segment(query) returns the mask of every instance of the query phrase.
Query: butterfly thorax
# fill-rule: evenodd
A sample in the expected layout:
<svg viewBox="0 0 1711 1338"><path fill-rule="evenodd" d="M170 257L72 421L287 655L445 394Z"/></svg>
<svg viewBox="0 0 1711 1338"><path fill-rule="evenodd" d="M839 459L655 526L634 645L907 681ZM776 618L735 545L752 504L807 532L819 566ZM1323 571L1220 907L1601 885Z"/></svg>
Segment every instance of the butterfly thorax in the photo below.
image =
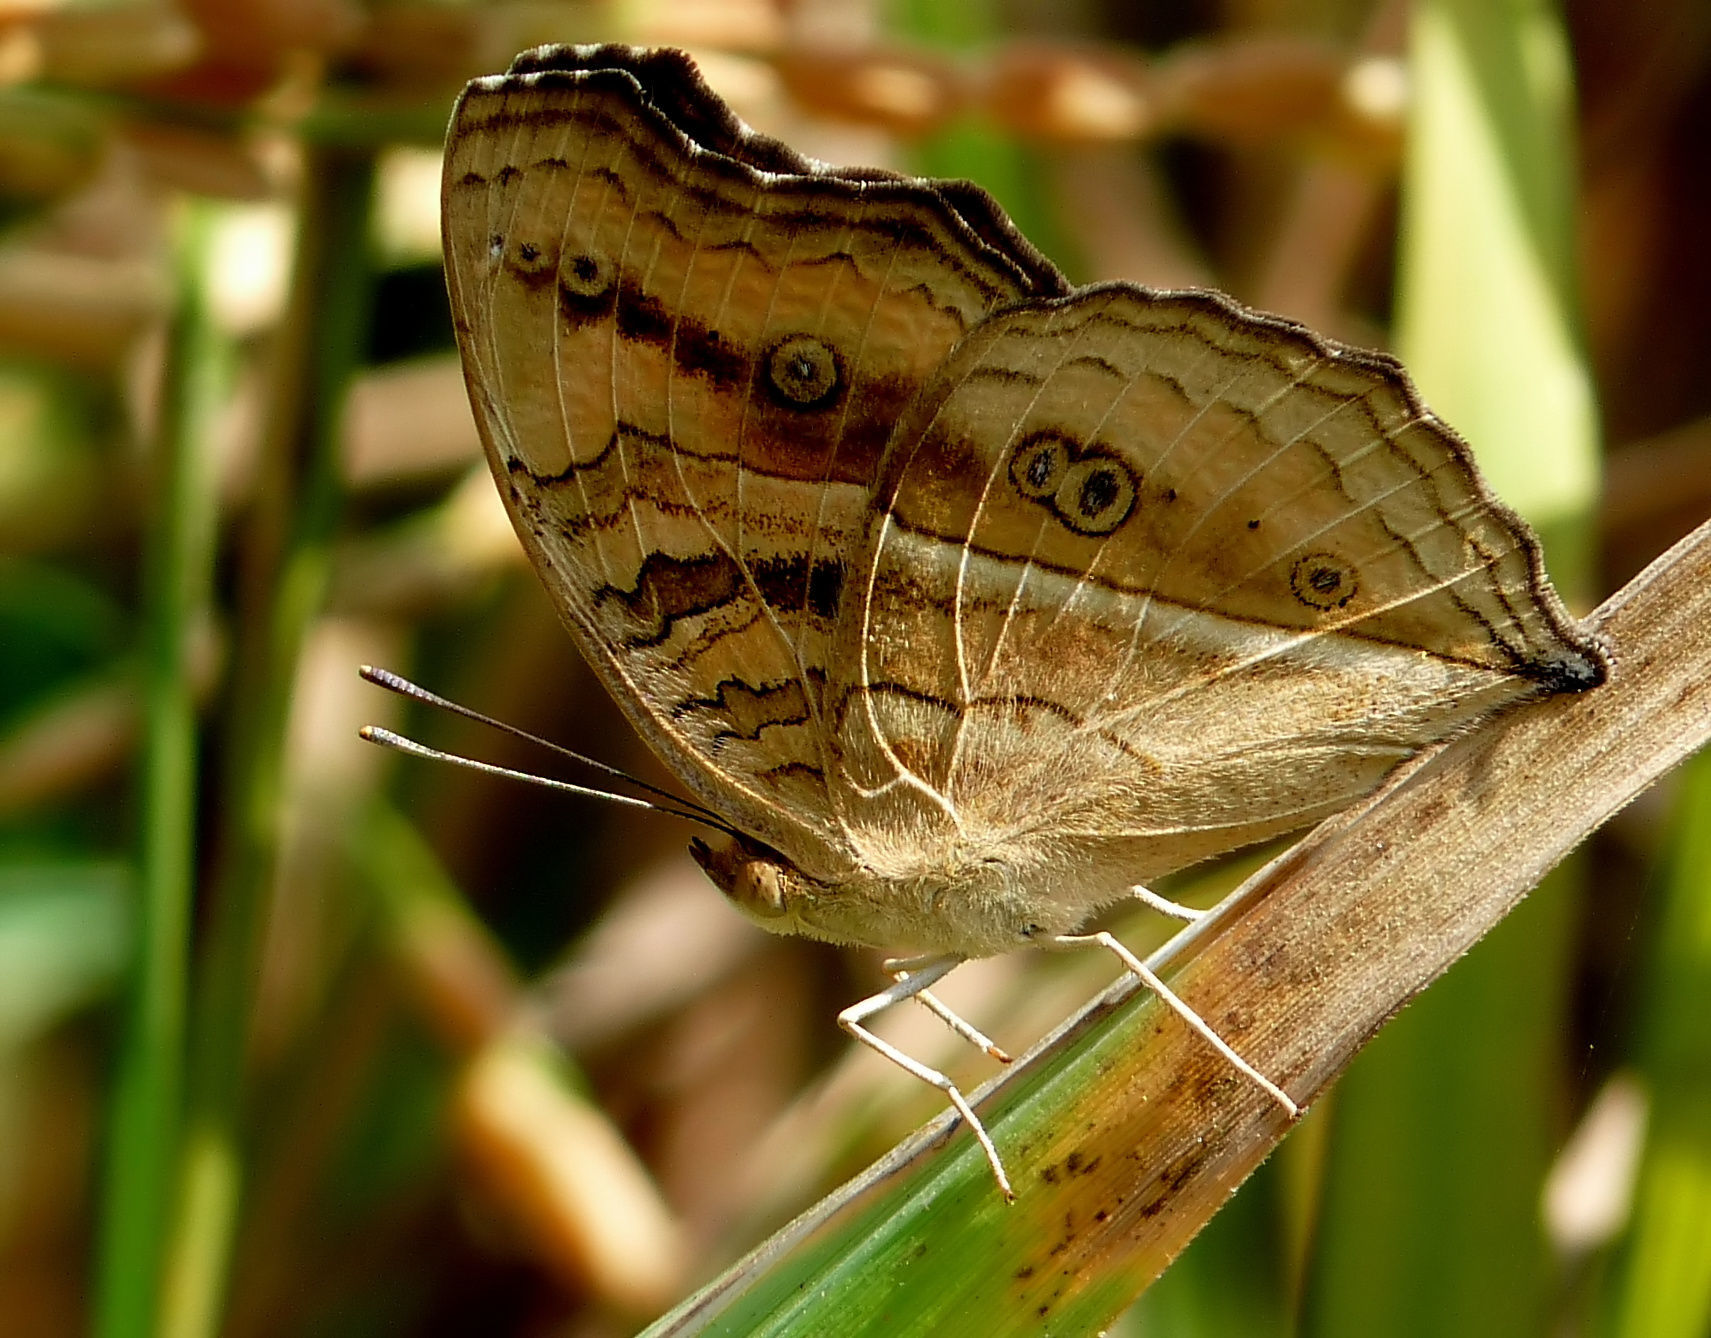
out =
<svg viewBox="0 0 1711 1338"><path fill-rule="evenodd" d="M1013 951L1036 939L1075 931L1093 906L1073 903L1051 894L1047 880L1028 871L1035 862L995 850L966 852L889 870L857 865L842 877L824 881L806 873L781 853L745 837L717 849L697 840L690 850L710 878L743 914L770 932L800 935L829 942L874 948L896 955L930 954L984 957Z"/></svg>

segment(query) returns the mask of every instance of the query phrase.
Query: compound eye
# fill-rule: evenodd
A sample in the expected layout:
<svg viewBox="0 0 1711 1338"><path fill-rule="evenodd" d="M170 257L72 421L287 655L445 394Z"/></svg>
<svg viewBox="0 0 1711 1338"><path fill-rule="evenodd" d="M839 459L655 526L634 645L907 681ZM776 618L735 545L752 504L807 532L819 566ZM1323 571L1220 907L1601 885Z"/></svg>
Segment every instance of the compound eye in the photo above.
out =
<svg viewBox="0 0 1711 1338"><path fill-rule="evenodd" d="M739 871L733 894L745 908L755 915L767 918L783 917L786 909L782 880L776 865L759 861L752 861Z"/></svg>

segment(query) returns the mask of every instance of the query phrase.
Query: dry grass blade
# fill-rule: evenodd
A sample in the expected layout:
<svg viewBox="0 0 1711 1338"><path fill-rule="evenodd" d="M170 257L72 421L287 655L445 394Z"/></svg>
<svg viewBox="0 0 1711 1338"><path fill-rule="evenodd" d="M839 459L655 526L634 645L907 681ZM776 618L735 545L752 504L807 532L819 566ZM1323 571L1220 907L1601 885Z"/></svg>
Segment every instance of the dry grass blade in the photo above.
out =
<svg viewBox="0 0 1711 1338"><path fill-rule="evenodd" d="M1543 700L1458 739L1407 768L1371 800L1331 821L1239 890L1205 923L1180 939L1172 985L1255 1064L1304 1102L1323 1092L1388 1017L1445 970L1523 898L1549 868L1636 794L1711 738L1711 524L1703 525L1593 615L1616 663L1610 683L1593 693ZM1160 1009L1126 1006L1136 989L1124 981L996 1085L984 1104L1021 1194L1015 1208L1001 1206L965 1139L956 1141L955 1170L931 1154L948 1139L951 1121L941 1120L791 1226L663 1323L658 1332L791 1332L790 1297L811 1291L863 1333L864 1297L874 1297L872 1318L979 1311L992 1332L1033 1332L1048 1316L1066 1332L1097 1327L1156 1276L1287 1131L1275 1106ZM934 1270L931 1258L959 1261L953 1271Z"/></svg>

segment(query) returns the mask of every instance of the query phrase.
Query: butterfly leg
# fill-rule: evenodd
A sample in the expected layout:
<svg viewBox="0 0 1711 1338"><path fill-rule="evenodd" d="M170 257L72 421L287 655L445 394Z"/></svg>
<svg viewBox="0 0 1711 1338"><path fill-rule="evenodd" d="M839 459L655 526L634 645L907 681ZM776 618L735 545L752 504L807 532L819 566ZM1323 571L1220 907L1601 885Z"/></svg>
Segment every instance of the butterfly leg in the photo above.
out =
<svg viewBox="0 0 1711 1338"><path fill-rule="evenodd" d="M927 989L921 989L913 997L948 1026L954 1032L999 1062L1006 1064L1013 1062L1013 1057L980 1031L952 1010ZM900 983L920 970L944 960L935 956L918 957L885 960L881 968Z"/></svg>
<svg viewBox="0 0 1711 1338"><path fill-rule="evenodd" d="M1072 948L1089 945L1100 946L1114 953L1132 973L1218 1051L1228 1063L1266 1093L1294 1119L1299 1117L1300 1107L1279 1087L1240 1056L1197 1012L1165 985L1159 977L1109 932L1101 932L1085 935L1063 935L1044 941L1044 946L1055 948Z"/></svg>
<svg viewBox="0 0 1711 1338"><path fill-rule="evenodd" d="M960 957L915 959L913 972L898 965L899 978L890 987L841 1011L837 1022L845 1031L909 1073L942 1091L963 1119L981 1146L1003 1196L1012 1202L1015 1196L994 1142L963 1094L947 1076L911 1057L862 1026L866 1019L895 1004L918 996L962 962ZM956 1017L947 1009L937 1015ZM965 1023L967 1032L980 1035Z"/></svg>
<svg viewBox="0 0 1711 1338"><path fill-rule="evenodd" d="M1192 923L1202 918L1206 912L1182 904L1161 896L1142 885L1136 885L1131 890L1131 894L1149 908L1163 915Z"/></svg>

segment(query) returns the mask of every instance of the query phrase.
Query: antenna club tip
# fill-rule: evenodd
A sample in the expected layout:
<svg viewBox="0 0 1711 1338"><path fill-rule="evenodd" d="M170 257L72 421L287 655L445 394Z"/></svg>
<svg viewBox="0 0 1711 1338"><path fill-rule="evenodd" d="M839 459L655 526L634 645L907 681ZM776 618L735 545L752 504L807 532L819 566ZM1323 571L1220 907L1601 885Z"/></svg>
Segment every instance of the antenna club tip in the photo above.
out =
<svg viewBox="0 0 1711 1338"><path fill-rule="evenodd" d="M416 757L450 762L479 772L521 780L566 793L599 798L616 804L653 809L707 825L741 840L740 834L694 801L679 799L599 762L441 698L387 670L366 665L360 666L361 677L420 703L438 707L488 725L635 784L667 802L663 803L525 773L434 749L388 729L374 725L364 725L356 731L361 740Z"/></svg>

